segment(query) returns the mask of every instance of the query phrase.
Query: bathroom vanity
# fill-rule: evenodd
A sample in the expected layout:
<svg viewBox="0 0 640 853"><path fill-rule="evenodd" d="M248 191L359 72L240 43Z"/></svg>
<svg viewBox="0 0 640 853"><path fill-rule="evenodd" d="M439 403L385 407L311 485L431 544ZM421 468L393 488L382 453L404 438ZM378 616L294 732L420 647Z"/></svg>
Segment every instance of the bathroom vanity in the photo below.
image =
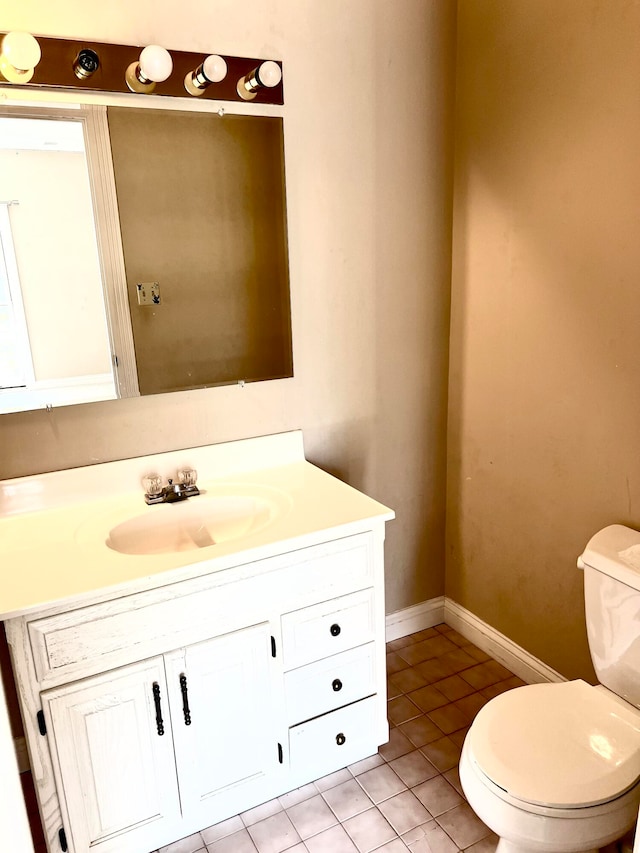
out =
<svg viewBox="0 0 640 853"><path fill-rule="evenodd" d="M394 513L305 461L300 431L0 482L0 550L5 571L0 594L0 616L5 619L37 794L49 851L143 853L169 843L374 753L387 740L385 659L383 549L385 523ZM175 505L145 506L140 480L153 470L168 478L184 465L198 469L201 494Z"/></svg>

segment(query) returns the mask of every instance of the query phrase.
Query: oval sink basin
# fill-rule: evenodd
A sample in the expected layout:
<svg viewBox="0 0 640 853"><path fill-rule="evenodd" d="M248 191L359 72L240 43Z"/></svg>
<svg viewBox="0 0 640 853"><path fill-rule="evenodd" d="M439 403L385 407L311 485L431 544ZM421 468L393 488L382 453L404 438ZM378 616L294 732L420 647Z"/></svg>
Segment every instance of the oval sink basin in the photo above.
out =
<svg viewBox="0 0 640 853"><path fill-rule="evenodd" d="M142 514L119 524L110 530L106 543L112 549L124 554L145 555L179 552L208 547L223 542L244 537L257 532L271 523L282 512L278 502L267 497L255 495L222 495L209 497L202 495L178 503L162 504L151 507Z"/></svg>

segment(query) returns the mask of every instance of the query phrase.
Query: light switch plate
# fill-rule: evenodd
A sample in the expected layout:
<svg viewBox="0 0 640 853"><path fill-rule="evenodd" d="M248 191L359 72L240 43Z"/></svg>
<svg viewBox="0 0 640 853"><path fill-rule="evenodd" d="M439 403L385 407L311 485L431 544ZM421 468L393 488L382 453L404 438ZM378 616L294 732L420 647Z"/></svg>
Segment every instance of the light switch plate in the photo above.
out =
<svg viewBox="0 0 640 853"><path fill-rule="evenodd" d="M156 305L160 304L160 290L158 282L141 282L143 283L136 283L138 304L142 306L151 305Z"/></svg>

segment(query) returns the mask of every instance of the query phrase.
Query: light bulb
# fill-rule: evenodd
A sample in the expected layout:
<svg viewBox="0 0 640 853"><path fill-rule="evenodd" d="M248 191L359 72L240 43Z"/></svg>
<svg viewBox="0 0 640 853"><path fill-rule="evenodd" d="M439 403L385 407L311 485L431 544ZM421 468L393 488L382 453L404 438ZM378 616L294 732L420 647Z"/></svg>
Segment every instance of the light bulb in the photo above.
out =
<svg viewBox="0 0 640 853"><path fill-rule="evenodd" d="M149 45L142 50L138 62L131 63L125 72L125 79L128 87L131 91L144 94L152 92L155 88L156 83L162 82L170 76L173 68L173 62L171 56L167 50L158 45Z"/></svg>
<svg viewBox="0 0 640 853"><path fill-rule="evenodd" d="M266 61L257 68L256 77L260 86L271 88L276 86L282 80L282 72L280 67L275 61Z"/></svg>
<svg viewBox="0 0 640 853"><path fill-rule="evenodd" d="M253 100L260 88L272 88L278 85L282 78L282 72L280 67L276 62L268 60L264 62L239 80L237 86L237 93L244 100Z"/></svg>
<svg viewBox="0 0 640 853"><path fill-rule="evenodd" d="M173 62L171 56L167 50L160 46L156 45L149 45L143 49L140 55L139 63L141 75L147 79L156 83L165 81L171 74L173 67Z"/></svg>
<svg viewBox="0 0 640 853"><path fill-rule="evenodd" d="M27 83L32 79L35 67L41 59L41 49L36 39L29 33L16 31L6 34L2 41L2 48L0 58L0 72L7 81L14 83Z"/></svg>
<svg viewBox="0 0 640 853"><path fill-rule="evenodd" d="M209 55L200 66L193 71L187 74L184 81L185 89L191 94L195 96L199 96L203 94L210 84L220 82L227 76L227 64L223 57L216 55Z"/></svg>

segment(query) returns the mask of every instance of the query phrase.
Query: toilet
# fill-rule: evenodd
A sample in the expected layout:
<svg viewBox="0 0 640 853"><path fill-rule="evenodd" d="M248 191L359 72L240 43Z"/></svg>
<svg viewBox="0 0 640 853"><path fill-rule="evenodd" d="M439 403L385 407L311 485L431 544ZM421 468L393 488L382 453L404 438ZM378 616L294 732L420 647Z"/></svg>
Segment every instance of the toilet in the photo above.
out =
<svg viewBox="0 0 640 853"><path fill-rule="evenodd" d="M486 704L477 715L465 739L459 766L462 787L472 809L499 837L497 853L590 853L619 838L637 822L640 794L640 533L620 525L611 525L593 536L577 564L584 572L585 601L589 647L599 683L596 687L581 680L523 686L499 695Z"/></svg>

